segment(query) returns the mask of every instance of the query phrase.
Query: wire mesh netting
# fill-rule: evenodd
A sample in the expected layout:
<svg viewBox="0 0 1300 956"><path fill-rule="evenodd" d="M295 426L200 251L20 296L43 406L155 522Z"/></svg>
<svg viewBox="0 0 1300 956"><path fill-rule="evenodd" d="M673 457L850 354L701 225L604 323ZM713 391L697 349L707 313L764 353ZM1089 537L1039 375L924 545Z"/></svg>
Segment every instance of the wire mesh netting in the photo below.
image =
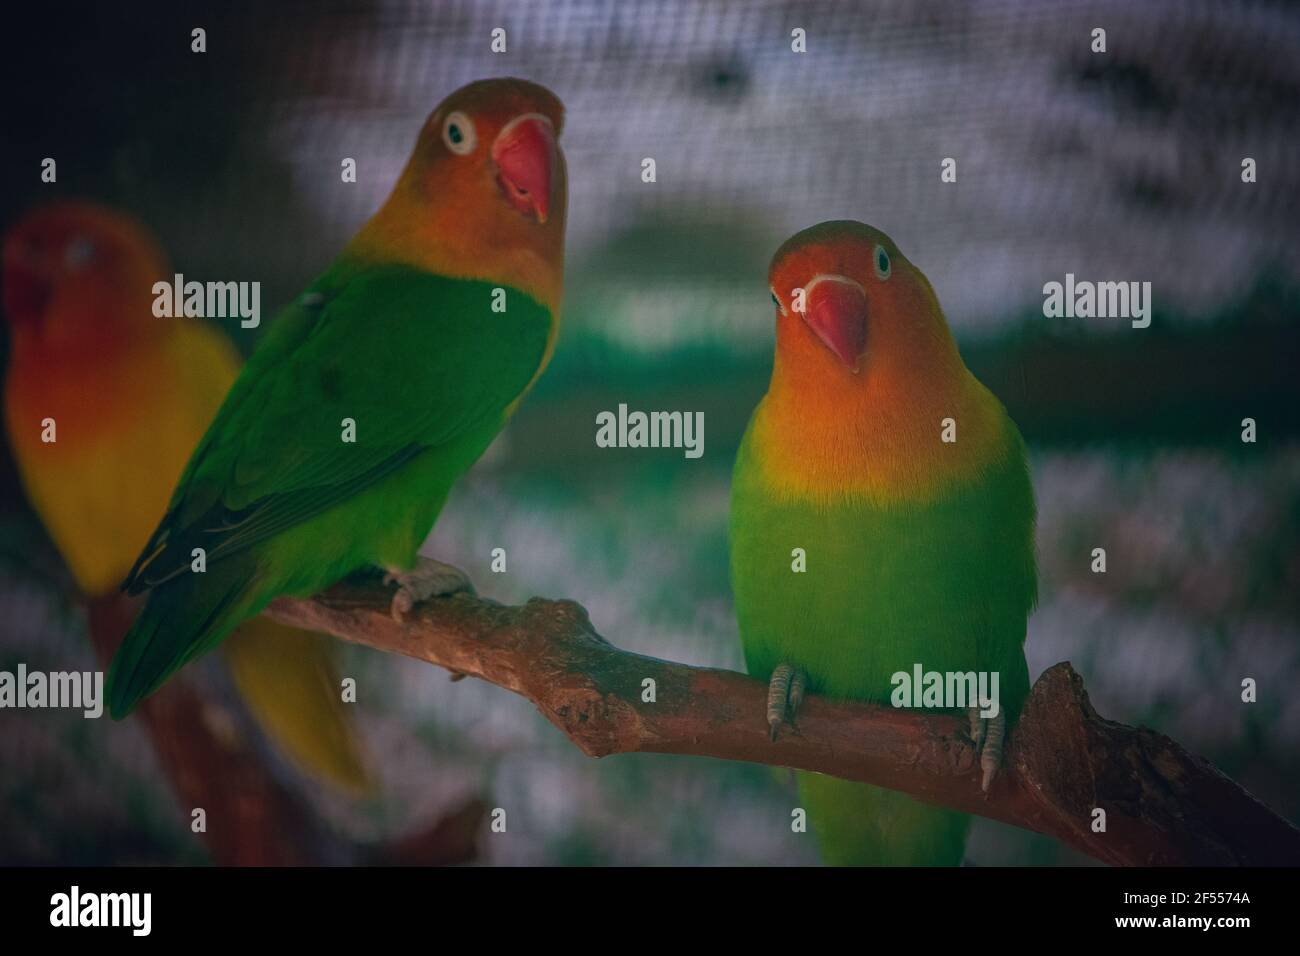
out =
<svg viewBox="0 0 1300 956"><path fill-rule="evenodd" d="M563 100L570 188L564 328L553 365L516 421L453 494L425 551L461 565L492 598L573 597L619 647L693 664L742 668L728 579L726 523L731 462L748 412L763 391L773 346L766 263L784 238L822 219L857 218L884 229L931 280L972 368L1005 400L1030 442L1038 508L1042 598L1027 643L1031 674L1070 658L1105 717L1150 724L1206 756L1293 820L1300 796L1284 772L1300 751L1300 706L1277 692L1244 709L1238 695L1243 675L1296 686L1300 453L1292 376L1300 246L1300 16L1288 4L1205 2L558 2L225 5L36 13L9 32L3 223L50 197L85 196L129 210L158 234L177 272L260 280L265 305L287 301L320 271L387 195L427 114L448 91L481 76L518 75L547 85ZM383 793L364 805L305 788L329 826L364 840L404 832L470 792L512 809L509 837L484 837L484 860L511 863L812 863L816 850L789 827L790 775L763 767L639 755L589 762L519 697L414 662L347 648L345 672L369 689L357 707ZM148 742L135 725L11 711L0 717L0 862L202 861ZM64 573L6 460L0 576L0 668L89 669L95 665ZM607 456L592 443L594 413L621 403L706 410L705 458ZM1117 319L1043 331L1043 284L1065 277L1151 281L1157 325L1142 339ZM1045 838L979 820L967 854L972 863L1080 861ZM1242 454L1235 423L1249 413L1272 425L1258 453ZM193 668L215 698L238 710L221 666L209 659ZM43 156L59 157L59 182L41 187L33 173ZM1105 578L1089 573L1088 554L1104 541L1113 559ZM264 329L222 328L247 352ZM208 53L190 53L192 27L207 29ZM504 545L510 572L492 574L489 555ZM356 159L357 182L340 181L341 159ZM1255 160L1258 182L1242 182L1243 159ZM496 27L506 29L506 53L490 50ZM1091 50L1096 27L1106 29L1106 53ZM807 53L791 50L794 30L805 31ZM957 181L940 181L950 157Z"/></svg>

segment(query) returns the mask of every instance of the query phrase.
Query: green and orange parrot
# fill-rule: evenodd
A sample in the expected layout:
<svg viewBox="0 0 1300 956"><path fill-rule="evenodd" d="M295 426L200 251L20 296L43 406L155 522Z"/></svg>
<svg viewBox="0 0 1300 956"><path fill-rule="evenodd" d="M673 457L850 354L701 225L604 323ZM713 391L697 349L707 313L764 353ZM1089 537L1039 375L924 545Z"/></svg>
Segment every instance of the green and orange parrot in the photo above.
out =
<svg viewBox="0 0 1300 956"><path fill-rule="evenodd" d="M13 226L4 241L2 286L12 345L4 395L7 427L26 491L83 594L92 599L114 593L165 510L170 491L237 374L241 360L228 342L213 328L193 319L157 319L152 313L152 284L171 275L160 249L142 227L125 216L89 202L69 202L37 208ZM369 790L371 782L341 696L328 640L261 618L245 623L226 645L226 659L241 695L280 750L309 775L353 792Z"/></svg>
<svg viewBox="0 0 1300 956"><path fill-rule="evenodd" d="M860 222L832 220L798 233L777 250L768 273L776 314L776 349L769 389L752 416L734 467L730 531L732 580L747 669L770 683L767 719L774 737L807 692L890 705L897 672L997 672L1000 705L996 717L970 713L986 791L998 766L1005 728L1018 714L1030 687L1023 649L1028 617L1036 601L1035 506L1022 438L1001 404L965 367L930 283L885 234ZM918 802L897 792L817 774L800 773L800 795L825 861L832 864L957 865L963 856L970 817Z"/></svg>
<svg viewBox="0 0 1300 956"><path fill-rule="evenodd" d="M310 595L360 568L385 567L398 584L393 604L397 617L415 601L468 585L461 573L436 561L416 567L417 554L456 479L482 454L548 362L558 328L567 191L564 161L557 142L563 119L561 102L546 89L519 79L476 81L450 95L429 117L389 198L317 280L275 318L189 459L163 518L128 574L128 593L149 592L146 604L112 661L105 686L111 714L122 717L185 663L213 648L238 625L281 595Z"/></svg>

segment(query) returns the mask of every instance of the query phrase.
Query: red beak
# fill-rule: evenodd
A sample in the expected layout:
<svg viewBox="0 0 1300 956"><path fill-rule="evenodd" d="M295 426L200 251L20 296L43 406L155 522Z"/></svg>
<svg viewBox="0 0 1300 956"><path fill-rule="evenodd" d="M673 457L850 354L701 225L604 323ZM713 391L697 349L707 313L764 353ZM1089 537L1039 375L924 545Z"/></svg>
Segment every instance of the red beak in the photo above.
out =
<svg viewBox="0 0 1300 956"><path fill-rule="evenodd" d="M806 292L804 321L818 337L849 369L855 372L866 343L867 301L862 288L851 280L838 275L819 277Z"/></svg>
<svg viewBox="0 0 1300 956"><path fill-rule="evenodd" d="M551 122L544 116L535 113L522 115L511 120L499 133L492 146L491 157L497 169L499 183L508 201L525 216L534 216L539 223L546 223L551 206L554 171L558 160L558 150Z"/></svg>

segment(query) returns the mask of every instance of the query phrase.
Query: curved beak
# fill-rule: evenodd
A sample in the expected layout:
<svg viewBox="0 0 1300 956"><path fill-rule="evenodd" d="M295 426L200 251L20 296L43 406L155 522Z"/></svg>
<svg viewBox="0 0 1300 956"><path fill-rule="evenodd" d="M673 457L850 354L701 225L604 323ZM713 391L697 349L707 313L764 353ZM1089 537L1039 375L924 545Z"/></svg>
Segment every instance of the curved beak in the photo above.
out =
<svg viewBox="0 0 1300 956"><path fill-rule="evenodd" d="M846 367L856 372L866 341L867 315L867 299L862 287L851 279L838 275L824 275L818 277L805 288L805 308L803 317L806 324Z"/></svg>
<svg viewBox="0 0 1300 956"><path fill-rule="evenodd" d="M524 215L536 218L538 223L545 223L550 211L558 149L551 121L540 113L530 113L514 117L500 132L492 144L491 157L497 171L498 182L507 200Z"/></svg>

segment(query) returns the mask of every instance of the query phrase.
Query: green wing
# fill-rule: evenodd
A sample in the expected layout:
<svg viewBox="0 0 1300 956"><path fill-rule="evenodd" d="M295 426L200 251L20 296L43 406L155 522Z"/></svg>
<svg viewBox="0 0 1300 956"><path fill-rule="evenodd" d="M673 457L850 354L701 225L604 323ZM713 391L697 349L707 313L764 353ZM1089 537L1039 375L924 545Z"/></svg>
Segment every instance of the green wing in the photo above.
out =
<svg viewBox="0 0 1300 956"><path fill-rule="evenodd" d="M122 587L134 594L188 571L193 548L204 547L209 561L248 548L353 496L430 447L438 446L505 412L530 384L543 360L552 318L544 307L521 292L507 289L506 312L492 312L493 288L489 283L445 278L400 266L329 272L297 302L282 313L244 369L187 466L163 520ZM344 418L355 421L356 443L341 441Z"/></svg>

